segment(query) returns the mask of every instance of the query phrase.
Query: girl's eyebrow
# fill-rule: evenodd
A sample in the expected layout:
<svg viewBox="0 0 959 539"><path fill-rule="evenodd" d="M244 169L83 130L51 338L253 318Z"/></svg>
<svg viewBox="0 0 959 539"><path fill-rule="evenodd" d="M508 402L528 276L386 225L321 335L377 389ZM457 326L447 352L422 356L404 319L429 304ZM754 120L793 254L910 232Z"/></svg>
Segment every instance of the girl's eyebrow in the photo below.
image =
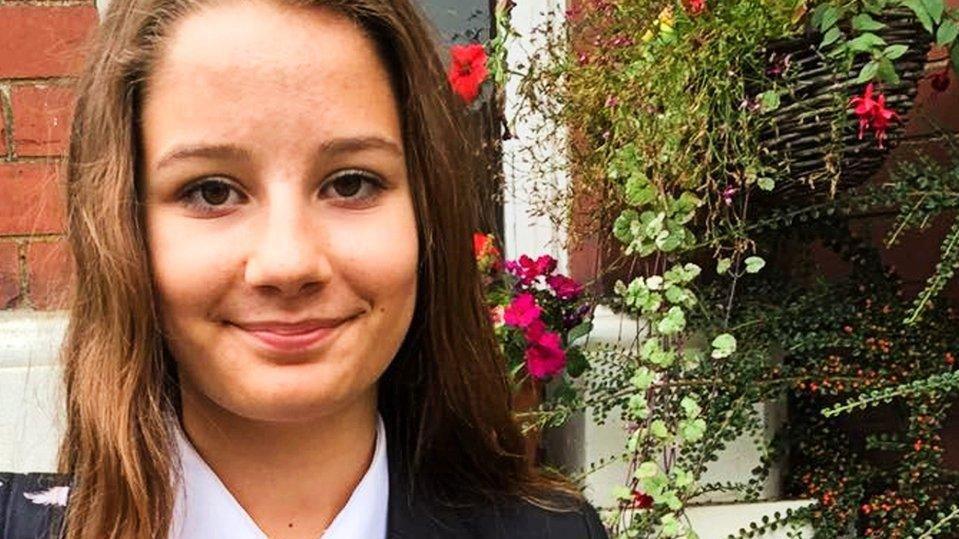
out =
<svg viewBox="0 0 959 539"><path fill-rule="evenodd" d="M234 144L188 144L174 147L159 159L156 166L156 170L160 170L176 161L192 158L251 160L250 150ZM385 150L402 158L404 152L398 143L390 139L376 135L371 136L343 137L326 140L319 145L317 153L321 155L331 155L349 153L354 153L367 150Z"/></svg>

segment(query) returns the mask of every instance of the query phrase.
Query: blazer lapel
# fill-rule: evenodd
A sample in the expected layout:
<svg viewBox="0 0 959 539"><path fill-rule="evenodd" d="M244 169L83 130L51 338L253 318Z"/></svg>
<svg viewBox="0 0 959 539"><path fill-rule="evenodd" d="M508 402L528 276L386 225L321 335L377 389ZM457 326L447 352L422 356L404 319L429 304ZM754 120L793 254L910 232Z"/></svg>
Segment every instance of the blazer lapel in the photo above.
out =
<svg viewBox="0 0 959 539"><path fill-rule="evenodd" d="M454 515L452 511L436 506L417 492L411 492L411 483L407 465L394 436L388 436L387 451L388 456L389 490L387 524L387 539L426 539L430 538L457 539L467 539L472 537L468 530L463 515ZM391 432L390 423L385 423L387 433Z"/></svg>

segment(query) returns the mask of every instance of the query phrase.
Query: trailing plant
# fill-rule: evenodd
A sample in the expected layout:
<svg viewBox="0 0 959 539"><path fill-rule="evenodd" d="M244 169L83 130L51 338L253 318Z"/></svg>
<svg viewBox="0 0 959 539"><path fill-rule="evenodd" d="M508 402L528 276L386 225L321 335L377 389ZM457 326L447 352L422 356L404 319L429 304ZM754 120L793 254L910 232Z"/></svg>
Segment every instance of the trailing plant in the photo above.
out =
<svg viewBox="0 0 959 539"><path fill-rule="evenodd" d="M746 285L741 301L763 305L762 332L782 346L784 362L780 380L787 383L792 418L779 439L790 460L789 490L794 495L819 500L807 513L818 537L907 537L959 496L959 475L944 468L940 433L951 404L950 393L956 385L955 356L959 351L959 336L953 331L959 316L942 305L934 307L924 318L909 326L902 323L911 306L903 296L900 282L882 264L877 250L855 238L843 221L832 220L793 228L781 242L794 246L796 235L811 241L821 239L853 267L849 278L831 284L822 281L794 271L770 277L770 283L758 287ZM943 522L939 531L951 529L952 523Z"/></svg>

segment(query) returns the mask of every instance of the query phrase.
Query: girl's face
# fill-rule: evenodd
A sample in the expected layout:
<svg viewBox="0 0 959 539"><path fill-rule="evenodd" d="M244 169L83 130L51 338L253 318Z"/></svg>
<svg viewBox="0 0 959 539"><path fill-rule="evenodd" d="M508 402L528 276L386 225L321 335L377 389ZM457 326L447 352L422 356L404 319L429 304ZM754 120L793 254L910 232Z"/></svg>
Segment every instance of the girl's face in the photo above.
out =
<svg viewBox="0 0 959 539"><path fill-rule="evenodd" d="M353 21L323 8L292 7L265 2L223 2L189 15L174 26L150 80L142 111L143 174L147 239L165 339L179 367L183 400L256 420L293 421L314 419L376 397L376 382L395 355L411 323L416 295L418 255L417 230L405 161L399 113L387 71L372 42Z"/></svg>

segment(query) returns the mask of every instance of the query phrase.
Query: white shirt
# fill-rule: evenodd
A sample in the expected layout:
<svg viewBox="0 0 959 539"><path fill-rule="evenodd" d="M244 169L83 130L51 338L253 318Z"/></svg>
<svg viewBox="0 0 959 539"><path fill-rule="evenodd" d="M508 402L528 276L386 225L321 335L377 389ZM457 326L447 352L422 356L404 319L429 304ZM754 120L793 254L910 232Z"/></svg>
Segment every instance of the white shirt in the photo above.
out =
<svg viewBox="0 0 959 539"><path fill-rule="evenodd" d="M168 539L267 539L267 535L255 523L198 453L183 433L181 428L176 428L177 444L184 478L177 491L171 529ZM378 413L375 448L370 466L356 487L345 505L322 535L322 539L377 539L386 537L389 482L385 429L382 418Z"/></svg>

